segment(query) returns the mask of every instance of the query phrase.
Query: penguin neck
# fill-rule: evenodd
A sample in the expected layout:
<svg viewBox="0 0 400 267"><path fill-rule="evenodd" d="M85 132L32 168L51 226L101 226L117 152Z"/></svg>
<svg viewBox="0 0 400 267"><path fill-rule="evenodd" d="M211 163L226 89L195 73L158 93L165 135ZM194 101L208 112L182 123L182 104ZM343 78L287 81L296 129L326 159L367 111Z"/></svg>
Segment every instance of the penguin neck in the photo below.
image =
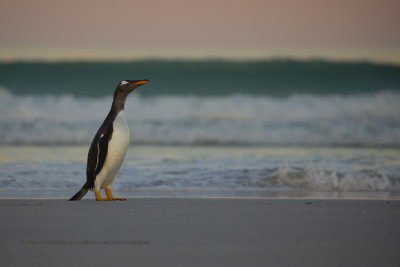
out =
<svg viewBox="0 0 400 267"><path fill-rule="evenodd" d="M116 92L115 92L112 104L111 111L112 112L116 114L117 114L121 111L124 110L125 102L126 102L127 94L123 94Z"/></svg>

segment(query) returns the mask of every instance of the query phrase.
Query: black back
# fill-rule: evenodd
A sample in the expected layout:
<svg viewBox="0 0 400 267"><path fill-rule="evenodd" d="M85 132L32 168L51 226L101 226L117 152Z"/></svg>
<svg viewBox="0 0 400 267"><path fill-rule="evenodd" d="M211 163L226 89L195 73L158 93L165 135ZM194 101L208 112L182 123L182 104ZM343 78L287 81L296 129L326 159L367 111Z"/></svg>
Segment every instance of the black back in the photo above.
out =
<svg viewBox="0 0 400 267"><path fill-rule="evenodd" d="M87 178L87 182L86 183L90 190L94 188L94 182L97 175L101 170L104 164L107 154L109 141L112 139L113 127L113 122L116 117L117 113L112 109L97 132L90 146L88 154L86 174Z"/></svg>

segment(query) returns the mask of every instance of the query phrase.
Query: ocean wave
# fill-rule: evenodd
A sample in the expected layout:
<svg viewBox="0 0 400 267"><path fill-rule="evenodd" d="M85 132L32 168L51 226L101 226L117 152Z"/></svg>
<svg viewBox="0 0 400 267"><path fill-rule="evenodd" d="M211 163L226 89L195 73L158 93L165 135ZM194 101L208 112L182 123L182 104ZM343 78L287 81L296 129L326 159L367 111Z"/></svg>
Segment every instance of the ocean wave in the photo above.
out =
<svg viewBox="0 0 400 267"><path fill-rule="evenodd" d="M167 95L221 96L245 92L249 95L262 96L276 96L287 97L294 93L324 95L336 94L341 95L349 95L361 92L370 93L385 90L400 90L400 66L385 64L376 64L369 62L343 62L337 61L279 59L248 61L212 60L204 60L149 60L125 62L55 62L51 63L39 62L16 62L0 63L0 83L18 94L47 94L60 95L67 92L75 96L107 96L118 82L129 77L134 73L136 78L148 78L152 81L145 88L138 90L144 95L148 96Z"/></svg>
<svg viewBox="0 0 400 267"><path fill-rule="evenodd" d="M293 95L283 98L276 98L264 96L234 95L223 97L167 96L142 97L138 94L132 94L127 101L125 111L127 120L133 134L133 143L142 144L176 144L180 145L211 144L219 145L230 144L253 145L301 145L400 146L400 92L392 91L383 91L371 94L318 96L312 95ZM107 114L112 100L111 96L100 98L82 98L66 95L58 96L14 95L4 88L0 90L0 144L85 144L89 142Z"/></svg>
<svg viewBox="0 0 400 267"><path fill-rule="evenodd" d="M400 188L400 176L377 171L378 170L343 171L320 169L309 167L285 166L280 166L275 168L257 169L253 170L249 169L237 170L191 170L187 173L182 174L180 173L170 174L164 173L155 176L132 180L122 175L121 179L116 183L116 187L127 191L156 190L220 190L248 191L250 190L275 191L286 190L322 192L359 192L388 191L398 191Z"/></svg>
<svg viewBox="0 0 400 267"><path fill-rule="evenodd" d="M231 169L193 168L172 173L165 169L156 171L142 170L135 168L126 168L119 173L113 187L118 192L159 192L163 191L202 192L221 192L225 191L238 192L268 192L272 191L317 192L400 192L400 179L399 170L389 173L383 170L358 170L344 171L311 167L291 166L279 166L274 168L254 169ZM7 178L0 181L1 192L24 191L54 191L67 192L77 190L81 186L84 179L84 171L78 163L66 166L47 166L46 171L37 170L32 167L26 166L21 170L7 174Z"/></svg>

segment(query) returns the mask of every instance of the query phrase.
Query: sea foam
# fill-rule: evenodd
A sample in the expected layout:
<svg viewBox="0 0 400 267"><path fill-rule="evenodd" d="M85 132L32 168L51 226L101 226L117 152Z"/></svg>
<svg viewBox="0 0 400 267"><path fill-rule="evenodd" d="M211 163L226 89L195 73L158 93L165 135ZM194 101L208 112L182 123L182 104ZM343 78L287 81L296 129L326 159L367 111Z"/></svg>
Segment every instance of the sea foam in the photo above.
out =
<svg viewBox="0 0 400 267"><path fill-rule="evenodd" d="M233 95L222 97L170 96L142 97L136 92L129 96L125 108L126 118L133 134L133 142L137 144L173 144L184 145L205 144L226 145L230 144L249 145L312 145L323 146L327 145L358 146L400 146L400 92L383 91L375 93L344 96L334 95L326 96L304 95L293 95L283 98L276 98L265 96ZM112 97L94 98L77 97L66 95L61 96L15 95L4 88L0 90L0 144L88 144L108 112L111 105Z"/></svg>

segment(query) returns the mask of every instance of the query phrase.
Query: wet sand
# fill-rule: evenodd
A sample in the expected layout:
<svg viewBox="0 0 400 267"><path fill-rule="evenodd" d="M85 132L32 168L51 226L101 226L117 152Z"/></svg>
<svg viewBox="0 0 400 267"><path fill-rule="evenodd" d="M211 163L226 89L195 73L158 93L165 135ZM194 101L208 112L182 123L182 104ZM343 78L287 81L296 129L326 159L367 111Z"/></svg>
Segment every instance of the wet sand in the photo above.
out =
<svg viewBox="0 0 400 267"><path fill-rule="evenodd" d="M80 266L84 265L107 266L233 266L398 266L400 259L400 200L344 200L268 199L172 198L131 198L123 202L97 202L89 198L78 202L70 202L62 199L24 200L0 199L1 266Z"/></svg>

